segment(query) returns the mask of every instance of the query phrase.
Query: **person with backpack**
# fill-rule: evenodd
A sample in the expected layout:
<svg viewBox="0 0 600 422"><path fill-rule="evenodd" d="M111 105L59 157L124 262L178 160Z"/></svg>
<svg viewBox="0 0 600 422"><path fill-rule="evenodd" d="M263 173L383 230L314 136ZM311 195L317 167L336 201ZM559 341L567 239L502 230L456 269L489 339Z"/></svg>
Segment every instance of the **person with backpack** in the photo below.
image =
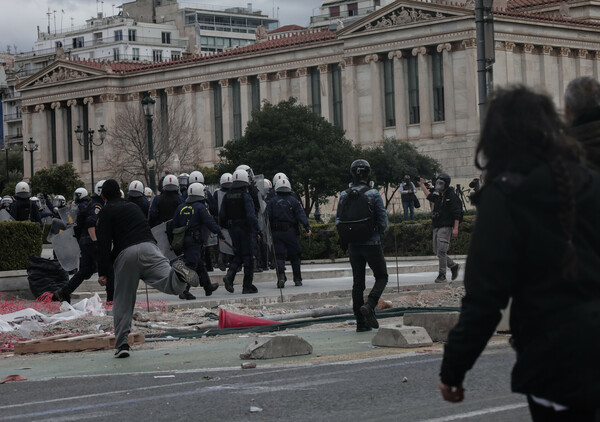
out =
<svg viewBox="0 0 600 422"><path fill-rule="evenodd" d="M186 203L180 205L175 212L172 223L173 231L173 239L172 246L177 254L183 252L185 265L197 273L200 281L200 285L204 288L206 296L210 296L219 287L218 283L211 283L208 273L202 258L205 240L207 236L207 230L217 234L220 238L224 239L222 231L208 211L208 206L204 203L205 197L205 186L200 183L193 183L188 187ZM190 284L179 296L180 299L189 300L194 300L195 296L190 293Z"/></svg>
<svg viewBox="0 0 600 422"><path fill-rule="evenodd" d="M447 267L451 272L451 281L457 278L460 266L451 259L447 254L449 249L451 238L457 237L459 224L462 220L462 207L461 202L454 190L450 185L451 179L447 173L442 173L436 178L434 189L431 193L425 185L424 180L420 178L420 186L428 201L433 204L432 218L433 234L433 250L439 261L439 273L434 283L444 283L447 281L446 277Z"/></svg>
<svg viewBox="0 0 600 422"><path fill-rule="evenodd" d="M171 219L179 205L185 202L179 193L179 181L176 175L166 175L162 182L162 190L160 194L154 198L151 204L149 212L149 222L151 227L154 227Z"/></svg>
<svg viewBox="0 0 600 422"><path fill-rule="evenodd" d="M282 178L276 182L275 189L276 194L267 204L266 212L268 216L272 233L274 248L276 257L278 274L277 287L284 288L286 280L285 271L285 262L288 258L291 263L293 274L293 281L296 286L302 286L301 265L300 255L301 249L298 239L298 227L300 224L305 228L307 237L312 234L308 220L304 211L299 201L293 196L289 181Z"/></svg>
<svg viewBox="0 0 600 422"><path fill-rule="evenodd" d="M38 208L32 205L30 199L30 186L25 182L19 182L15 188L15 200L10 209L11 216L17 221L28 221L41 223L41 219Z"/></svg>
<svg viewBox="0 0 600 422"><path fill-rule="evenodd" d="M366 160L358 159L351 164L350 170L353 181L349 189L341 192L336 217L336 225L340 239L340 243L343 249L347 248L353 273L353 281L352 294L353 310L357 323L356 332L369 331L373 328L379 328L379 324L376 318L375 309L388 281L387 267L381 244L381 235L385 230L388 224L388 218L381 195L369 185L371 167ZM364 301L366 263L372 269L375 280L374 285L368 297L367 304Z"/></svg>

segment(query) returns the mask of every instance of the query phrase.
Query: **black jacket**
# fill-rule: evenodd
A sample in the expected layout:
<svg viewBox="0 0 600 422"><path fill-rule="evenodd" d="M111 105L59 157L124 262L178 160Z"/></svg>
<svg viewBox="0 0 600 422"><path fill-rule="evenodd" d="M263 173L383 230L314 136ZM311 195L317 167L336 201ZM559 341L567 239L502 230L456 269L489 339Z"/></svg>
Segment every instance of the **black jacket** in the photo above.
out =
<svg viewBox="0 0 600 422"><path fill-rule="evenodd" d="M122 251L128 247L145 242L152 242L156 243L147 220L139 206L123 199L119 198L110 201L104 206L99 215L96 231L98 242L98 248L99 276L107 276L114 260L119 254Z"/></svg>
<svg viewBox="0 0 600 422"><path fill-rule="evenodd" d="M446 385L456 386L462 383L464 377L486 345L501 318L500 310L506 307L512 296L510 324L517 360L512 373L512 389L516 392L531 394L568 406L579 407L596 407L600 392L598 377L600 373L600 273L600 174L580 165L570 164L569 177L576 200L576 219L573 242L576 250L577 277L568 281L562 277L561 264L566 245L558 217L559 202L553 177L545 164L535 168L527 175L507 174L486 186L478 193L478 218L471 240L464 281L466 291L458 324L449 334L441 370L441 379Z"/></svg>
<svg viewBox="0 0 600 422"><path fill-rule="evenodd" d="M600 170L600 107L595 107L587 110L584 114L574 121L572 126L568 131L571 136L581 143L585 151L587 161L591 166L597 170Z"/></svg>
<svg viewBox="0 0 600 422"><path fill-rule="evenodd" d="M432 221L432 225L434 228L447 227L453 227L455 219L460 221L462 212L462 206L460 200L454 191L454 188L449 187L442 193L440 193L435 191L427 196L427 199L433 203Z"/></svg>

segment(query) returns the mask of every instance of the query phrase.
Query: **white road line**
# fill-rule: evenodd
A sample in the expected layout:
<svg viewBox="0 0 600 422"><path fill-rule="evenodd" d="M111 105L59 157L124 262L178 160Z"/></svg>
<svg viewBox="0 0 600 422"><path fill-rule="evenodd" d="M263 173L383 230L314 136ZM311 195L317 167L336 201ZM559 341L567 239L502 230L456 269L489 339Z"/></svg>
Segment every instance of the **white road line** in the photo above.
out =
<svg viewBox="0 0 600 422"><path fill-rule="evenodd" d="M518 404L508 405L490 408L454 415L420 421L421 422L445 422L458 420L465 419L473 417L502 412L512 410L523 408L528 406L527 403L520 403Z"/></svg>

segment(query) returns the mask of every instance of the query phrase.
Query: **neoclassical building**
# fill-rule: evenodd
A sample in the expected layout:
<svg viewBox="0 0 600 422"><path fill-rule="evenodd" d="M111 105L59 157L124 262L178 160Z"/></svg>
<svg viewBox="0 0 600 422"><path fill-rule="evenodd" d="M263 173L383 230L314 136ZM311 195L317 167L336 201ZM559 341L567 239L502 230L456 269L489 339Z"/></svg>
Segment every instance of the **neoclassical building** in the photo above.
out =
<svg viewBox="0 0 600 422"><path fill-rule="evenodd" d="M479 129L474 9L472 0L465 4L433 1L398 0L335 32L317 29L269 35L262 32L258 43L207 56L197 56L167 63L144 64L128 62L81 61L61 58L17 85L22 95L23 133L26 142L31 136L41 147L34 154L35 170L70 161L88 184L90 177L89 155L75 140L74 130L77 125L94 130L104 124L109 130L105 144L94 151L95 180L111 176L106 164L106 158L117 153L112 129L129 103L138 104L142 94L149 90L164 111L172 101L183 101L199 130L199 140L194 151L196 162L208 166L217 162L219 149L229 140L241 135L251 115L251 110L265 100L273 103L293 96L345 130L348 138L364 146L376 145L386 137L408 140L421 151L437 159L457 183L464 183L479 175L473 165L475 145ZM496 87L517 82L545 89L561 107L565 86L576 76L588 75L598 78L600 53L600 11L593 1L510 0L495 12L495 61L493 78ZM30 174L29 157L25 157L25 176Z"/></svg>

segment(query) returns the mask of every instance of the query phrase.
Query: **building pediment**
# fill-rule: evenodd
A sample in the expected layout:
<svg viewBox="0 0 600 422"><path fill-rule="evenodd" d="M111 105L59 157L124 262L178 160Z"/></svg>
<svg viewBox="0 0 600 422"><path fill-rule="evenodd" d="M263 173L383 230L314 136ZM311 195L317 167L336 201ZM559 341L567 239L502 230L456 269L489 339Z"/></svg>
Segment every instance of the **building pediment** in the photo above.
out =
<svg viewBox="0 0 600 422"><path fill-rule="evenodd" d="M64 60L58 60L47 67L34 74L20 83L16 88L19 90L58 83L62 83L97 76L102 76L113 72L108 68L92 68L74 63Z"/></svg>
<svg viewBox="0 0 600 422"><path fill-rule="evenodd" d="M420 1L402 0L393 3L370 14L358 21L338 32L338 37L354 34L367 32L391 28L397 28L416 23L431 22L455 17L472 16L473 13L471 5L472 1L468 0L462 5L454 5L450 6L442 2L436 3L431 3Z"/></svg>

